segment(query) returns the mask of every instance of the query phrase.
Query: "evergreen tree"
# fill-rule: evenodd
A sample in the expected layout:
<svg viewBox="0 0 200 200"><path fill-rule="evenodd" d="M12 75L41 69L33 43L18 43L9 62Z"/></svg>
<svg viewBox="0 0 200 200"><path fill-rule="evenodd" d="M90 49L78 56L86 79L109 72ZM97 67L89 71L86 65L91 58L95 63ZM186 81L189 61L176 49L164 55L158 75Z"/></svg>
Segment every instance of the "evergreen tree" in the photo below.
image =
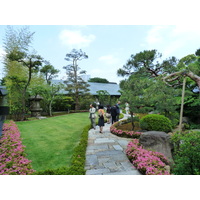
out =
<svg viewBox="0 0 200 200"><path fill-rule="evenodd" d="M78 67L78 62L84 59L86 59L88 58L88 54L87 56L86 53L81 50L79 50L73 49L70 53L66 54L66 56L65 60L71 62L70 64L62 68L66 69L67 79L65 82L67 87L64 89L70 93L74 99L75 103L75 110L79 110L80 106L80 96L88 94L89 88L88 90L89 85L81 78L81 75L86 73L86 71L80 69L82 68Z"/></svg>

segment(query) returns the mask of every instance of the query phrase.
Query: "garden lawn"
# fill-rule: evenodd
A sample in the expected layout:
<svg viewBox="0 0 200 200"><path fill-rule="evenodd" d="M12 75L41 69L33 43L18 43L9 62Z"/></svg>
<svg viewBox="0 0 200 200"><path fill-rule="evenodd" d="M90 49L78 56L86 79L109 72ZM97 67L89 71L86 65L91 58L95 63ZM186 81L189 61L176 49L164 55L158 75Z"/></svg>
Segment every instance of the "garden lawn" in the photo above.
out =
<svg viewBox="0 0 200 200"><path fill-rule="evenodd" d="M39 120L21 122L17 122L18 127L21 133L21 137L23 138L23 143L26 147L25 152L27 155L26 157L30 160L32 160L32 165L34 170L39 171L39 170L52 169L65 166L66 167L70 166L70 163L74 148L78 145L79 140L84 127L90 123L88 116L88 113L76 113L72 114L60 116Z"/></svg>

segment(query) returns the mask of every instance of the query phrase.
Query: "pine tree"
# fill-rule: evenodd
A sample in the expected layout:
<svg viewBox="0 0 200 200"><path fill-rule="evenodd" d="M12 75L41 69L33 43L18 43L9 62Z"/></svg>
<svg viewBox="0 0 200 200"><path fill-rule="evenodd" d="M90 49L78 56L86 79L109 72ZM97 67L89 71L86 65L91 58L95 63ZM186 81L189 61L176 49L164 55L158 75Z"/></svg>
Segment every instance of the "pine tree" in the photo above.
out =
<svg viewBox="0 0 200 200"><path fill-rule="evenodd" d="M78 67L78 61L80 61L88 58L88 54L87 56L86 53L81 50L79 50L73 49L70 53L66 54L66 56L65 60L70 62L72 63L62 68L66 69L67 79L65 82L67 87L64 89L69 92L70 96L71 94L74 99L75 103L75 110L79 110L80 106L80 95L84 95L88 94L89 89L88 88L89 84L82 79L81 76L81 75L86 73L85 69L84 71L83 69L82 72L80 67Z"/></svg>

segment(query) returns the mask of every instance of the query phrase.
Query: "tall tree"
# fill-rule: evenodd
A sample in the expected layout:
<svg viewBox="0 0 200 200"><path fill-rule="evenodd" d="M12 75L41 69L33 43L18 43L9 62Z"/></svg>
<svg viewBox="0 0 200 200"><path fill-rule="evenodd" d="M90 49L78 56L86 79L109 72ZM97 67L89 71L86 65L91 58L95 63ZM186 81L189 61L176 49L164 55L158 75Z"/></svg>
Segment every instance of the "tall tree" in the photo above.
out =
<svg viewBox="0 0 200 200"><path fill-rule="evenodd" d="M29 31L28 27L24 27L21 29L16 30L11 27L7 27L6 34L4 40L4 48L6 55L4 61L4 69L6 73L6 84L10 90L9 92L9 96L12 101L8 101L12 104L10 105L11 109L11 112L19 113L18 120L24 120L25 116L26 109L27 91L31 81L32 74L37 72L39 68L42 64L43 59L38 55L35 54L33 50L31 54L30 52L31 43L33 39L33 33ZM17 96L20 99L16 99ZM20 104L20 106L17 105Z"/></svg>
<svg viewBox="0 0 200 200"><path fill-rule="evenodd" d="M88 58L88 54L87 56L86 53L81 50L79 50L73 49L70 53L66 54L66 56L65 60L71 62L69 65L63 67L65 70L66 68L67 79L65 82L67 86L66 88L66 92L67 90L71 96L72 95L75 101L75 110L78 110L80 105L79 106L80 102L79 101L80 95L87 94L89 90L88 88L89 86L81 77L80 75L86 73L86 71L80 69L82 68L78 67L78 62L84 59L86 59Z"/></svg>

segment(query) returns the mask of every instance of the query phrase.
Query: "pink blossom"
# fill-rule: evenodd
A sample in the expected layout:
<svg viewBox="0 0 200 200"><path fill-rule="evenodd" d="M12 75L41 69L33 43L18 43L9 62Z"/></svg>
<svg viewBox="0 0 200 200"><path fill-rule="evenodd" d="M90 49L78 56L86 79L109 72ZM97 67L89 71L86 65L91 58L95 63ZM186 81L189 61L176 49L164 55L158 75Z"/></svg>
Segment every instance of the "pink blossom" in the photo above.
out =
<svg viewBox="0 0 200 200"><path fill-rule="evenodd" d="M169 165L168 161L164 155L158 152L149 151L145 149L144 150L140 144L139 145L139 140L135 139L130 142L129 143L126 150L126 153L128 157L135 167L142 173L148 175L169 175L169 174L165 169L165 167L168 163Z"/></svg>
<svg viewBox="0 0 200 200"><path fill-rule="evenodd" d="M20 133L18 129L16 124L12 121L8 123L4 124L3 131L3 135L0 140L0 174L4 175L8 175L10 174L14 175L23 174L30 174L34 172L31 165L31 161L30 161L24 157L25 153L24 152L25 147L22 143L20 136Z"/></svg>

